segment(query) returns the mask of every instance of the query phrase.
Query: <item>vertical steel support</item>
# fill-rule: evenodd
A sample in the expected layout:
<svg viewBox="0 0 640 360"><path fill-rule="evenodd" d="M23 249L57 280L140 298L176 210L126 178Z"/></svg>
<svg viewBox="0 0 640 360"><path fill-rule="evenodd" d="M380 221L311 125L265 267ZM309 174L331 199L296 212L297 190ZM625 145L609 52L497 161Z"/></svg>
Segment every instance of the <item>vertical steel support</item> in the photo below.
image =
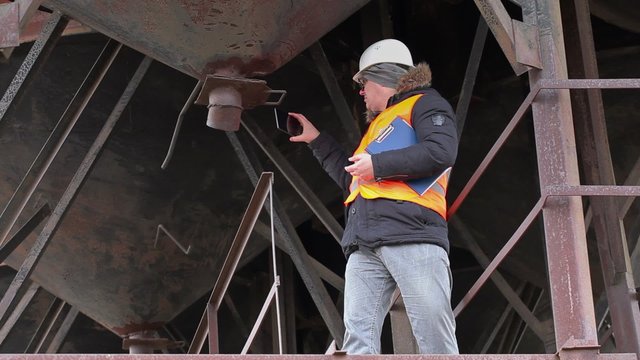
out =
<svg viewBox="0 0 640 360"><path fill-rule="evenodd" d="M341 316L328 293L320 277L313 269L311 258L306 251L293 225L286 215L286 212L276 196L274 200L275 207L274 222L277 231L284 240L288 253L314 302L330 333L335 340L339 347L341 347L344 333L344 327ZM257 180L256 169L260 169L259 163L250 157L238 140L236 134L228 132L227 135L252 182ZM281 165L277 165L281 169L282 164L286 164L285 170L292 171L295 176L299 178L297 174L273 146L269 140L256 125L253 130L248 131L259 146L266 146L270 151L263 149L272 160L278 164L274 157L278 160L283 161ZM300 178L302 188L309 189ZM248 130L246 121L242 121L243 126ZM328 214L325 207L320 204ZM331 218L335 223L335 218ZM319 201L314 195L315 200Z"/></svg>
<svg viewBox="0 0 640 360"><path fill-rule="evenodd" d="M48 58L68 23L68 19L59 12L56 11L51 15L49 20L43 28L37 40L35 41L30 50L3 96L0 100L0 123L1 125L6 115L19 104L23 93L28 87L31 81L40 70Z"/></svg>
<svg viewBox="0 0 640 360"><path fill-rule="evenodd" d="M134 74L96 138L60 199L53 212L26 257L11 284L0 301L0 324L5 317L19 291L24 287L25 282L31 274L62 221L68 209L86 180L111 133L129 102L147 70L151 62L151 58L145 57Z"/></svg>
<svg viewBox="0 0 640 360"><path fill-rule="evenodd" d="M591 197L593 221L603 274L617 351L640 354L640 310L637 296L633 296L636 287L634 283L624 227L617 200L612 197ZM602 185L616 185L611 156L600 88L587 90L573 90L571 96L578 143L583 161L583 170L587 184ZM599 75L591 26L589 5L587 1L575 0L562 0L562 6L568 57L569 71L572 78L583 78L598 79Z"/></svg>
<svg viewBox="0 0 640 360"><path fill-rule="evenodd" d="M581 197L550 197L542 210L544 224L552 306L555 328L556 345L562 356L596 356L598 343L592 294ZM532 107L540 183L542 189L552 185L579 185L579 179L572 119L571 104L568 90L544 89L538 95L537 100L533 102ZM564 44L559 2L555 0L536 0L537 10L537 24L540 30L540 45L543 70L529 70L531 89L542 79L567 79L567 73Z"/></svg>
<svg viewBox="0 0 640 360"><path fill-rule="evenodd" d="M41 149L9 201L0 215L0 244L3 244L12 228L65 141L95 91L118 53L122 45L109 41L89 72L50 135Z"/></svg>

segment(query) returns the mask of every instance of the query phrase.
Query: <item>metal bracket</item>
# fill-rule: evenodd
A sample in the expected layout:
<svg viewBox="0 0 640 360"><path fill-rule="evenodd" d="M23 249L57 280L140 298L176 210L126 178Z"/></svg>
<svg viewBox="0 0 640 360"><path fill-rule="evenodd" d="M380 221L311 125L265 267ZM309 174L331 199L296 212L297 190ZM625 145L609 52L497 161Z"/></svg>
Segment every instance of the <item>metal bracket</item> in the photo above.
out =
<svg viewBox="0 0 640 360"><path fill-rule="evenodd" d="M198 105L209 105L209 94L213 89L221 87L229 87L233 88L239 92L242 97L242 109L250 109L260 105L277 105L281 103L286 94L286 90L272 90L266 85L266 81L262 80L237 77L231 77L215 75L207 75L203 85L202 89L195 102ZM282 95L277 102L267 103L268 95L272 93L278 93Z"/></svg>
<svg viewBox="0 0 640 360"><path fill-rule="evenodd" d="M513 20L500 0L474 0L482 16L483 16L510 64L517 75L521 75L532 67L540 68L541 66L539 51L537 26Z"/></svg>
<svg viewBox="0 0 640 360"><path fill-rule="evenodd" d="M185 247L169 233L167 229L161 224L159 224L157 228L156 236L155 237L154 248L156 248L160 232L162 230L176 245L185 255L189 254L191 249L191 245L189 245L185 250Z"/></svg>
<svg viewBox="0 0 640 360"><path fill-rule="evenodd" d="M542 62L540 56L540 52L538 28L537 26L532 25L516 20L512 20L516 61L527 66L533 67L538 69L542 69Z"/></svg>

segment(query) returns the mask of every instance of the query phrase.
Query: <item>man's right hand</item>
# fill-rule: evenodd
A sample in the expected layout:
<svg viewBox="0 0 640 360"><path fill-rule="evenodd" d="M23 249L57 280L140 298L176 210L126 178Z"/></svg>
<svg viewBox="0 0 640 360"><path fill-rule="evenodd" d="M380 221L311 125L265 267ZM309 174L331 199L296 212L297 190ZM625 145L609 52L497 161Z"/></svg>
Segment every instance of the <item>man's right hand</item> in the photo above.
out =
<svg viewBox="0 0 640 360"><path fill-rule="evenodd" d="M302 133L300 135L291 137L288 139L292 142L302 142L309 143L318 138L319 132L316 128L304 115L297 113L290 112L289 115L297 120L301 125L303 129Z"/></svg>

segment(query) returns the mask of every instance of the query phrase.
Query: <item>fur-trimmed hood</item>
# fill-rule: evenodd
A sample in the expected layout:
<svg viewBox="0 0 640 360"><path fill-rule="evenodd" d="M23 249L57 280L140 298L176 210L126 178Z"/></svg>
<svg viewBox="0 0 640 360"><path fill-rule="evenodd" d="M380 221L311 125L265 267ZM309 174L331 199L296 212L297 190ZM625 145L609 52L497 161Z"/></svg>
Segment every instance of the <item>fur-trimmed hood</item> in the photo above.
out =
<svg viewBox="0 0 640 360"><path fill-rule="evenodd" d="M421 88L430 87L432 80L432 75L430 67L427 63L422 62L411 68L399 80L396 89L396 95L389 100L392 100L402 94L411 91ZM366 112L366 122L369 123L379 114L368 110Z"/></svg>
<svg viewBox="0 0 640 360"><path fill-rule="evenodd" d="M432 76L431 69L427 63L422 62L418 64L414 67L409 69L407 73L400 78L396 87L396 94L398 94L409 91L414 90L418 88L431 86Z"/></svg>

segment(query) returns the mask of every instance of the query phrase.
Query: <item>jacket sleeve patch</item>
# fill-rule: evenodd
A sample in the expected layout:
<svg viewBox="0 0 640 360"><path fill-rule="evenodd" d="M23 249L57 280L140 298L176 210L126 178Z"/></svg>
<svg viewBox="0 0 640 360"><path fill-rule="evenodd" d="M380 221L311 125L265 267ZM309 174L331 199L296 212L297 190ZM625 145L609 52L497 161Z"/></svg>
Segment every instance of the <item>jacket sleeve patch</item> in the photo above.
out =
<svg viewBox="0 0 640 360"><path fill-rule="evenodd" d="M434 126L442 126L446 120L444 116L440 114L438 114L430 117L432 121Z"/></svg>

